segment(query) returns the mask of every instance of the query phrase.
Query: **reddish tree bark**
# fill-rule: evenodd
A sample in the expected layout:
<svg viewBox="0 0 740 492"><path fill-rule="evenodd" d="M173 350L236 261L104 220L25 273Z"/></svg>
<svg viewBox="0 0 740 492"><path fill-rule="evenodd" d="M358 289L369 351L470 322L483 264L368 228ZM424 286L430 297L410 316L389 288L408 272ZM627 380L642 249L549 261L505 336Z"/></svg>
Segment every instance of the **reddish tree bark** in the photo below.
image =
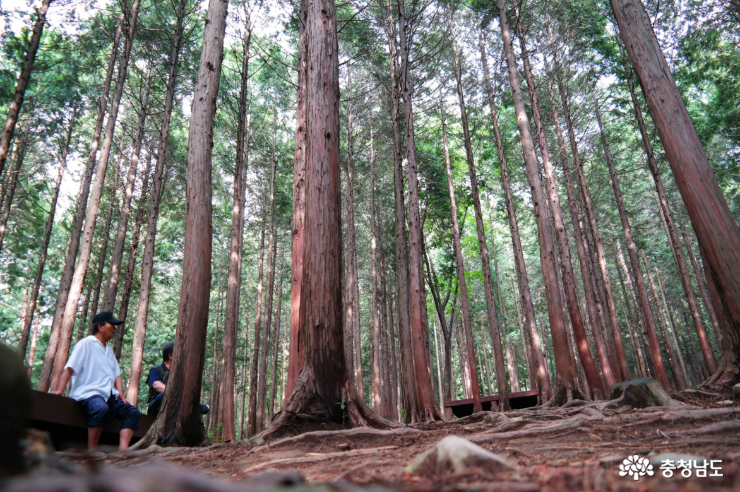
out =
<svg viewBox="0 0 740 492"><path fill-rule="evenodd" d="M143 441L163 445L198 445L206 440L205 429L202 424L199 402L201 390L208 320L211 280L212 204L211 162L213 143L213 128L222 62L228 0L212 0L208 7L202 48L195 88L188 140L187 186L186 191L187 208L184 237L183 274L173 362L161 411Z"/></svg>
<svg viewBox="0 0 740 492"><path fill-rule="evenodd" d="M441 129L446 172L453 230L453 242L456 260L457 279L460 290L462 314L462 325L465 341L465 346L459 349L466 351L469 380L467 382L469 392L473 400L474 413L482 412L477 370L475 362L475 351L471 325L465 269L457 213L457 208L453 183L448 145L444 109L443 92L441 92L440 100L441 108ZM506 388L501 396L506 397ZM470 180L473 181L474 173ZM464 115L464 105L462 109Z"/></svg>
<svg viewBox="0 0 740 492"><path fill-rule="evenodd" d="M90 152L84 173L80 182L80 189L75 208L75 215L65 255L65 259L56 300L54 314L42 370L39 380L38 391L49 391L54 363L60 339L60 328L75 267L80 238L80 231L84 221L93 170L96 162L97 153L104 120L107 113L109 95L125 16L123 12L119 19L118 27L114 36L112 49L103 86L102 97L99 104L98 113L92 139Z"/></svg>
<svg viewBox="0 0 740 492"><path fill-rule="evenodd" d="M301 422L302 413L343 424L347 416L352 425L372 425L386 427L394 424L378 417L365 406L352 385L344 356L342 294L341 208L339 134L339 83L336 8L332 0L303 3L301 15L306 27L300 42L305 43L305 62L313 68L306 73L305 114L305 200L302 277L298 337L300 371L293 390L284 405L283 412L260 437L275 437Z"/></svg>
<svg viewBox="0 0 740 492"><path fill-rule="evenodd" d="M567 305L574 336L574 340L585 376L593 392L596 399L603 399L607 396L602 383L589 345L577 295L567 232L565 228L558 190L544 129L541 119L539 100L524 37L521 30L521 22L518 18L517 30L521 48L525 74L539 146L546 178L546 184L554 227L554 232L557 236L563 292ZM552 232L547 220L548 229Z"/></svg>
<svg viewBox="0 0 740 492"><path fill-rule="evenodd" d="M533 140L523 100L512 43L512 39L504 0L497 0L500 24L509 74L509 78L513 96L526 168L526 172L530 185L540 244L540 253L550 325L553 340L557 374L557 382L553 397L547 403L557 405L580 395L576 385L576 370L569 349L562 303L555 269L556 261L549 214L547 210L545 193L535 152Z"/></svg>
<svg viewBox="0 0 740 492"><path fill-rule="evenodd" d="M681 391L689 386L682 371L670 337L669 330L665 316L662 310L656 287L644 250L640 250L651 287L655 308L657 310L659 319L663 334L663 341L668 355L670 367L673 374L673 379L677 390Z"/></svg>
<svg viewBox="0 0 740 492"><path fill-rule="evenodd" d="M234 178L232 220L224 327L224 362L222 382L224 395L234 395L235 377L236 349L238 333L238 320L240 300L243 245L245 192L246 188L245 183L249 158L248 92L250 47L253 25L251 19L251 10L247 9L245 26L247 34L242 37L242 60L240 70L240 88L237 121L237 139ZM234 397L222 398L221 405L223 438L236 442L235 415Z"/></svg>
<svg viewBox="0 0 740 492"><path fill-rule="evenodd" d="M460 61L458 57L455 34L453 26L453 10L448 8L448 31L450 35L453 65L457 86L458 100L461 113L461 121L472 196L476 223L477 236L483 275L489 333L492 341L494 361L497 377L497 387L499 398L499 408L504 411L509 409L506 369L500 331L497 316L490 262L478 186L478 181L469 127L462 77L462 70Z"/></svg>
<svg viewBox="0 0 740 492"><path fill-rule="evenodd" d="M577 197L571 178L571 172L555 98L552 86L552 80L548 75L548 91L551 105L552 115L555 127L560 158L562 167L571 219L580 266L585 296L585 303L588 307L590 320L595 343L600 361L605 384L607 388L617 382L612 371L611 364L598 322L603 316L596 312L602 308L595 291L596 287L591 271L586 242L580 226Z"/></svg>
<svg viewBox="0 0 740 492"><path fill-rule="evenodd" d="M301 303L301 290L303 270L302 266L304 241L305 182L306 124L305 104L308 66L306 56L307 44L305 38L305 33L307 9L306 0L300 0L300 10L298 18L299 35L298 46L298 68L296 106L296 126L294 160L292 225L291 276L290 334L289 349L288 376L286 382L284 400L292 394L301 367L299 363L302 357L298 340L300 326L299 321L299 315Z"/></svg>
<svg viewBox="0 0 740 492"><path fill-rule="evenodd" d="M179 57L183 39L182 37L187 0L181 0L178 7L176 27L172 39L172 49L169 59L169 66L163 115L157 152L157 159L152 180L151 201L149 207L147 223L147 231L142 259L140 286L132 352L132 360L127 391L136 391L138 397L138 385L141 375L141 365L143 358L143 347L146 333L151 289L151 281L153 270L154 250L160 206L165 176L164 168L167 157L167 152L171 115L175 100L175 91L177 79Z"/></svg>
<svg viewBox="0 0 740 492"><path fill-rule="evenodd" d="M411 409L416 407L415 374L415 367L411 351L409 271L409 263L406 224L405 189L403 177L400 113L400 81L401 75L398 59L396 21L393 11L393 1L387 0L387 16L385 27L388 39L390 79L391 115L393 140L394 186L395 236L396 253L397 299L399 323L400 373L401 399L400 406L407 411L403 420L412 419Z"/></svg>
<svg viewBox="0 0 740 492"><path fill-rule="evenodd" d="M658 336L649 302L644 280L640 266L636 245L633 238L631 228L624 204L619 182L604 125L602 119L597 97L594 95L595 108L597 120L600 130L605 157L611 180L627 246L628 253L635 278L640 308L643 314L643 319L649 340L652 357L657 379L667 391L671 388L663 362Z"/></svg>
<svg viewBox="0 0 740 492"><path fill-rule="evenodd" d="M648 107L664 147L677 184L703 252L717 296L712 299L720 304L729 322L728 331L732 339L729 344L725 342L719 367L708 383L716 385L734 384L740 377L740 230L725 200L671 73L643 5L636 0L611 0L611 4L631 61L641 83Z"/></svg>
<svg viewBox="0 0 740 492"><path fill-rule="evenodd" d="M637 95L631 75L628 84L635 114L641 134L643 146L647 155L648 167L655 183L659 203L666 228L668 239L687 300L694 327L697 333L705 362L711 374L716 371L716 365L701 317L698 304L685 259L671 209L666 196L665 190L649 138Z"/></svg>
<svg viewBox="0 0 740 492"><path fill-rule="evenodd" d="M495 102L489 71L482 30L479 30L479 48L484 71L484 76L495 139L504 195L511 234L517 279L524 315L520 315L526 334L525 339L530 341L527 348L531 347L532 356L527 367L530 375L535 374L542 401L547 401L552 395L552 388L545 360L542 351L541 341L536 326L536 321L530 288L524 259L516 213L505 154L503 140L498 120L498 114ZM504 9L506 4L501 4ZM530 379L530 385L534 381Z"/></svg>
<svg viewBox="0 0 740 492"><path fill-rule="evenodd" d="M57 351L52 377L51 386L56 387L68 358L72 331L85 276L87 272L92 250L94 230L99 208L108 162L110 156L118 113L126 79L128 66L136 29L140 0L134 0L130 12L125 44L121 59L109 116L106 124L105 135L96 167L95 175L88 206L86 212L80 245L79 259L75 268L69 292L59 328L60 332L60 341Z"/></svg>

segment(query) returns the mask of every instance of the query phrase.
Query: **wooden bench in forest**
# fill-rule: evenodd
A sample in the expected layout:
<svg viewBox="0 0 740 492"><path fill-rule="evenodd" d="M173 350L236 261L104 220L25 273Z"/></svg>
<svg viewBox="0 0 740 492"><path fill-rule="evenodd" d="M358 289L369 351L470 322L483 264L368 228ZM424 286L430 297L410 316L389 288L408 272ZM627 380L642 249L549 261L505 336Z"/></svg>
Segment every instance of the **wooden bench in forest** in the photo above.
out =
<svg viewBox="0 0 740 492"><path fill-rule="evenodd" d="M33 391L33 405L28 426L37 429L49 432L53 444L58 451L72 447L84 448L87 444L87 421L84 410L76 401L70 398L43 392ZM99 444L118 445L120 426L120 422L112 417L105 426ZM132 440L132 444L144 436L154 421L154 417L141 414L139 430L135 431Z"/></svg>
<svg viewBox="0 0 740 492"><path fill-rule="evenodd" d="M472 398L470 399L448 401L444 403L445 414L445 418L451 418L453 415L459 418L473 414L474 407ZM536 406L538 402L539 390L534 390L509 393L509 402L512 409L518 409ZM498 395L491 396L481 396L481 403L484 411L498 411Z"/></svg>

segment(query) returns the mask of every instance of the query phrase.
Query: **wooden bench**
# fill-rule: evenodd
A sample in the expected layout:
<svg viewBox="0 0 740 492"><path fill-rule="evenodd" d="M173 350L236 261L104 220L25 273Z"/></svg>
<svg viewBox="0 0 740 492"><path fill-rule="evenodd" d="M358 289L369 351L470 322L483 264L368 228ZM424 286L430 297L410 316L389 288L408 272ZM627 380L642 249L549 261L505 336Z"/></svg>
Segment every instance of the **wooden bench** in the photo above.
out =
<svg viewBox="0 0 740 492"><path fill-rule="evenodd" d="M474 408L473 399L465 399L461 400L448 401L444 403L445 415L446 419L452 418L453 415L459 418L470 415L472 415ZM518 409L536 406L538 402L539 390L534 390L509 393L509 404L512 409ZM493 395L491 396L481 396L481 403L484 411L498 411L498 405L499 395Z"/></svg>
<svg viewBox="0 0 740 492"><path fill-rule="evenodd" d="M37 429L49 432L53 444L57 450L67 449L72 447L83 448L87 447L87 418L84 410L81 405L71 398L33 390L33 405L28 426ZM118 445L120 426L120 421L112 417L105 426L99 444ZM144 436L154 421L154 417L141 414L139 430L135 431L132 440L132 444Z"/></svg>

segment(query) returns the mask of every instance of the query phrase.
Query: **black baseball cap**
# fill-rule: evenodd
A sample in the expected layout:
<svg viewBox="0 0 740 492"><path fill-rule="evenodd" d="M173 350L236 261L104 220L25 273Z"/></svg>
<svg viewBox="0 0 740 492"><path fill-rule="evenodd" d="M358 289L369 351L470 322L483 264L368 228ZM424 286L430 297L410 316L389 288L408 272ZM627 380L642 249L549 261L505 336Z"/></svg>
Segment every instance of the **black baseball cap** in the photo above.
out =
<svg viewBox="0 0 740 492"><path fill-rule="evenodd" d="M95 315L92 319L92 325L101 324L107 322L111 323L113 325L118 325L123 324L123 321L116 319L110 311L104 311Z"/></svg>

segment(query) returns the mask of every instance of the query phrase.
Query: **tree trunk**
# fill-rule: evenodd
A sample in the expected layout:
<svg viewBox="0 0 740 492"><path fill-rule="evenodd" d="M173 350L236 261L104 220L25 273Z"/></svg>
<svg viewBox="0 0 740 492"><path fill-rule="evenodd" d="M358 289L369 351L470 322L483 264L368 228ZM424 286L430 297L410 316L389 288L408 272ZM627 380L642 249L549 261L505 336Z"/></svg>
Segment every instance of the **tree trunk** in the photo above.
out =
<svg viewBox="0 0 740 492"><path fill-rule="evenodd" d="M441 128L446 171L453 229L453 240L456 262L457 279L460 290L462 314L462 327L465 339L465 346L464 350L467 356L467 373L469 377L466 390L472 397L473 401L474 413L481 412L482 410L475 357L474 343L470 315L463 254L460 237L460 231L458 222L457 211L447 138L444 109L443 93L441 93ZM474 169L471 174L471 183L475 183ZM464 105L461 100L461 107L464 119L465 110ZM477 188L473 188L474 197L477 197ZM501 397L506 397L506 387ZM484 237L483 248L487 248ZM491 308L489 304L489 322ZM458 91L460 88L460 82L458 82ZM488 271L490 281L490 267ZM505 378L498 378L503 380L505 385ZM450 24L450 33L453 31ZM495 323L495 310L493 319ZM471 153L469 160L473 157ZM483 266L484 271L487 266Z"/></svg>
<svg viewBox="0 0 740 492"><path fill-rule="evenodd" d="M285 403L283 412L261 436L276 437L301 421L301 413L343 424L348 416L351 425L372 425L386 427L394 424L376 416L363 403L352 384L344 355L342 295L341 201L339 136L339 82L336 8L332 0L303 3L301 15L306 27L300 42L305 43L305 62L313 68L306 73L305 114L305 201L301 297L299 319L300 370L294 389Z"/></svg>
<svg viewBox="0 0 740 492"><path fill-rule="evenodd" d="M352 72L351 65L348 69L347 80L348 93L347 106L348 119L347 126L347 223L347 258L346 295L347 303L345 307L346 313L345 354L347 358L348 367L353 368L351 377L355 383L359 396L363 399L363 381L360 324L360 308L357 259L355 221L355 195L354 191L355 181L353 138ZM378 387L373 384L373 398L379 397ZM376 377L376 368L372 367L372 377ZM373 409L379 411L378 406Z"/></svg>
<svg viewBox="0 0 740 492"><path fill-rule="evenodd" d="M40 8L36 9L36 21L30 38L27 52L22 65L17 84L9 105L5 123L0 134L0 176L2 176L9 151L10 145L23 103L26 90L29 84L37 52L40 44L48 10L53 0L43 0L41 4Z"/></svg>
<svg viewBox="0 0 740 492"><path fill-rule="evenodd" d="M79 245L81 229L84 221L92 175L96 160L99 142L104 120L107 110L110 88L114 71L125 15L121 13L108 65L96 122L91 143L91 148L85 170L80 182L80 189L75 208L75 215L65 255L64 265L59 285L48 343L43 366L38 385L38 391L49 391L53 368L60 337L60 328L75 267Z"/></svg>
<svg viewBox="0 0 740 492"><path fill-rule="evenodd" d="M116 239L110 259L110 266L108 279L102 305L102 311L113 311L119 283L120 269L128 224L136 176L145 130L145 125L148 109L148 103L151 85L151 69L147 76L146 87L142 98L136 136L134 140L134 146L132 152L120 214Z"/></svg>
<svg viewBox="0 0 740 492"><path fill-rule="evenodd" d="M210 297L211 275L212 217L212 199L211 166L214 118L221 71L228 0L214 1L209 4L204 31L204 36L194 95L189 131L186 179L187 210L184 236L183 275L173 364L159 416L143 440L161 445L199 445L208 439L201 421L199 398L201 390Z"/></svg>
<svg viewBox="0 0 740 492"><path fill-rule="evenodd" d="M718 295L714 300L719 301L731 322L729 328L733 343L724 343L722 360L709 383L716 385L733 385L740 377L740 230L725 200L671 73L643 5L635 0L611 0L611 4L631 61L640 81L652 117L659 135L702 249Z"/></svg>
<svg viewBox="0 0 740 492"><path fill-rule="evenodd" d="M275 327L273 341L272 360L271 394L270 398L268 419L272 419L275 414L276 405L278 382L277 376L278 374L278 361L280 338L283 291L283 284L284 272L282 256L281 254L280 273L280 279L277 293L278 297L278 301L275 313Z"/></svg>
<svg viewBox="0 0 740 492"><path fill-rule="evenodd" d="M277 243L275 220L275 200L277 156L275 147L276 139L277 111L274 107L273 121L273 143L271 163L269 200L268 244L267 249L268 254L267 263L267 294L265 307L266 319L264 334L259 359L259 375L257 391L257 404L256 415L258 432L265 428L266 422L265 412L266 408L266 391L267 365L272 327L272 314L274 296Z"/></svg>
<svg viewBox="0 0 740 492"><path fill-rule="evenodd" d="M555 267L556 261L550 222L546 205L546 197L536 156L532 137L521 91L505 5L505 0L497 0L501 30L504 43L504 49L509 71L509 77L514 100L521 141L526 167L526 172L530 185L535 212L540 246L540 253L551 332L553 337L554 351L557 369L557 386L553 396L549 401L556 406L581 395L576 385L576 369L569 350L564 316ZM549 391L543 392L549 396Z"/></svg>
<svg viewBox="0 0 740 492"><path fill-rule="evenodd" d="M496 310L496 305L491 274L490 262L478 186L478 181L467 115L467 111L463 86L461 65L458 57L455 34L453 26L453 10L448 7L448 31L450 35L453 65L456 81L466 155L475 215L478 244L481 257L489 332L492 342L494 361L497 377L497 386L499 398L499 409L504 410L509 410L508 395L508 388L506 376L506 369L499 325ZM468 350L473 350L472 343L472 332L471 330L469 345ZM479 397L474 394L474 401ZM446 139L446 134L442 137Z"/></svg>
<svg viewBox="0 0 740 492"><path fill-rule="evenodd" d="M30 350L27 362L28 372L28 376L31 380L33 369L34 358L36 350L37 345L39 328L40 322L40 316L35 316L33 324L33 331ZM33 313L29 313L29 316Z"/></svg>
<svg viewBox="0 0 740 492"><path fill-rule="evenodd" d="M238 107L237 138L234 179L232 218L224 329L224 363L222 381L225 395L233 395L235 386L236 353L240 299L244 226L244 209L246 197L246 178L249 160L249 150L248 141L249 137L248 104L248 75L252 29L251 10L247 6L246 35L242 37L242 60L240 75L241 82ZM236 441L234 398L222 398L221 405L223 418L221 422L224 440Z"/></svg>
<svg viewBox="0 0 740 492"><path fill-rule="evenodd" d="M689 376L677 337L676 332L676 328L672 314L667 303L663 286L658 270L656 267L655 272L662 299L663 307L668 315L670 323L671 339L676 348L676 353L684 380L685 387L690 387L691 383L689 379ZM668 340L667 335L665 340Z"/></svg>
<svg viewBox="0 0 740 492"><path fill-rule="evenodd" d="M378 254L377 250L378 236L377 211L375 197L376 176L373 131L371 126L370 131L370 210L371 232L371 285L372 354L371 362L372 384L372 396L373 410L382 415L381 378L380 372L381 368L381 321L380 304L378 300L378 286L379 282L378 267ZM358 389L358 393L362 394L360 389L362 382L360 378L355 380ZM353 233L349 238L351 248L355 248ZM350 215L350 223L353 224L353 217ZM359 337L356 344L360 345ZM352 224L352 234L355 228Z"/></svg>
<svg viewBox="0 0 740 492"><path fill-rule="evenodd" d="M484 72L484 77L487 89L489 106L491 113L491 121L493 126L504 194L511 233L518 284L524 313L523 324L529 335L536 366L528 366L530 374L533 370L536 374L537 383L542 401L548 401L552 395L552 389L546 364L542 351L541 342L536 326L533 303L526 270L513 197L504 149L493 92L483 40L483 33L479 30L479 46ZM499 6L501 15L506 16L505 6L502 2ZM506 31L509 38L508 45L512 49L509 29L507 22ZM521 99L521 90L518 85L517 78L517 89ZM516 71L515 63L512 52L512 62ZM526 129L529 133L528 123Z"/></svg>
<svg viewBox="0 0 740 492"><path fill-rule="evenodd" d="M633 352L637 360L640 372L642 378L648 377L649 372L647 368L647 364L641 348L641 344L637 333L641 332L642 325L638 316L637 324L635 323L629 299L627 295L622 276L621 270L617 268L618 277L621 287L623 299L623 307L626 307L626 319L633 347ZM634 328L636 324L639 328ZM623 309L623 315L625 312Z"/></svg>
<svg viewBox="0 0 740 492"><path fill-rule="evenodd" d="M673 216L666 195L662 180L649 138L633 81L630 76L628 82L633 106L640 130L644 149L647 155L648 167L656 185L658 199L667 230L668 238L684 291L686 295L689 308L705 362L710 372L714 373L717 368L702 320L698 304L681 246Z"/></svg>
<svg viewBox="0 0 740 492"><path fill-rule="evenodd" d="M647 292L639 263L638 253L632 234L631 228L624 204L618 178L616 172L600 110L597 97L594 96L595 109L605 155L623 229L632 268L634 273L637 286L639 304L643 314L643 318L649 339L653 363L656 371L656 377L666 390L670 390L670 384L664 366L657 332L648 299Z"/></svg>
<svg viewBox="0 0 740 492"><path fill-rule="evenodd" d="M400 358L401 406L405 411L404 420L412 419L411 410L416 407L416 377L411 345L409 286L409 262L406 223L405 194L402 163L402 152L400 116L400 68L398 64L396 21L392 11L392 1L387 1L387 19L385 27L388 39L391 97L391 115L393 138L394 182L395 239L396 253L397 297L399 325Z"/></svg>
<svg viewBox="0 0 740 492"><path fill-rule="evenodd" d="M12 170L8 170L11 174L9 184L4 196L3 205L0 214L0 251L2 251L2 247L7 228L7 224L11 210L16 187L20 178L21 169L28 149L30 137L30 126L21 139L21 142L17 145L15 153L16 154L15 165Z"/></svg>
<svg viewBox="0 0 740 492"><path fill-rule="evenodd" d="M595 398L601 400L607 396L600 378L589 344L578 300L567 232L565 228L554 171L551 161L544 129L541 119L539 101L524 37L521 30L521 25L518 18L517 28L528 91L530 96L532 111L546 178L546 184L553 221L558 244L562 283L576 345L585 376L594 393ZM554 244L552 258L555 262L552 266L557 281L556 265L557 260ZM547 224L549 232L553 232L548 219L542 222ZM562 379L567 386L571 383L566 379Z"/></svg>
<svg viewBox="0 0 740 492"><path fill-rule="evenodd" d="M662 328L664 345L668 354L669 362L677 390L681 391L688 386L683 372L680 367L673 347L664 313L663 313L655 284L644 250L640 249L642 257L651 287L655 308L658 313L658 317Z"/></svg>
<svg viewBox="0 0 740 492"><path fill-rule="evenodd" d="M632 301L638 314L639 330L638 344L641 344L645 350L645 361L646 371L650 374L654 375L655 373L654 364L651 353L649 356L647 350L650 345L647 340L648 335L647 334L646 324L644 320L644 311L642 311L635 289L630 272L623 255L620 242L616 241L619 262L622 270L626 278Z"/></svg>
<svg viewBox="0 0 740 492"><path fill-rule="evenodd" d="M113 172L113 181L110 187L108 212L106 216L102 242L98 256L98 262L93 293L92 308L93 316L97 311L104 270L105 266L109 259L107 250L112 222L113 213L117 203L118 182L120 177L120 169L124 154L124 137L122 137L119 146L119 156ZM125 194L127 190L124 190L124 203L125 201Z"/></svg>
<svg viewBox="0 0 740 492"><path fill-rule="evenodd" d="M174 105L178 63L182 41L186 4L188 0L181 0L177 13L177 21L172 43L172 49L169 60L169 67L164 108L159 141L157 149L157 160L153 176L152 187L147 223L147 231L142 259L140 287L130 369L129 384L127 388L127 399L132 402L137 400L128 397L130 391L135 392L130 395L138 397L138 387L141 374L141 365L143 358L143 347L146 333L151 289L151 281L153 270L154 250L159 212L164 182L164 167L167 157L167 148L172 110ZM169 426L164 434L165 438L156 438L165 442L172 442L172 432ZM210 134L208 129L202 129L206 135ZM153 430L149 435L153 439L155 435ZM201 90L208 90L205 86ZM195 104L191 110L195 111ZM208 19L213 18L209 14Z"/></svg>
<svg viewBox="0 0 740 492"><path fill-rule="evenodd" d="M19 350L21 357L25 359L27 350L27 346L36 307L40 292L42 279L55 218L56 208L60 191L63 175L66 169L67 161L73 130L79 110L80 102L75 102L73 106L62 150L53 193L49 207L49 215L46 223L43 241L39 253L39 259L29 300L28 314L24 323ZM34 325L34 335L33 350L35 354L35 343L37 331L37 325ZM33 357L29 357L29 367L32 367L32 361Z"/></svg>
<svg viewBox="0 0 740 492"><path fill-rule="evenodd" d="M291 274L291 295L288 376L285 389L284 401L292 394L301 368L300 363L302 357L299 341L299 315L301 303L301 290L303 270L302 264L303 260L305 208L305 180L306 176L305 159L308 143L306 139L306 97L308 74L308 68L306 34L307 9L306 0L300 0L300 7L298 27L299 33L296 108L296 128L294 158L292 227Z"/></svg>
<svg viewBox="0 0 740 492"><path fill-rule="evenodd" d="M681 231L684 243L686 247L691 264L701 292L705 307L710 318L717 342L718 346L722 346L721 328L711 301L708 290L689 239L683 226L679 224Z"/></svg>
<svg viewBox="0 0 740 492"><path fill-rule="evenodd" d="M619 322L610 277L598 227L595 216L587 183L584 174L579 152L566 89L557 52L555 52L554 58L558 89L563 107L563 112L568 132L571 150L580 188L581 195L593 238L596 255L594 262L598 263L600 272L609 319L614 340L618 365L611 368L614 379L623 381L630 380L631 376L619 328ZM593 277L596 281L596 271ZM577 199L573 193L573 200ZM598 281L595 288L599 288Z"/></svg>
<svg viewBox="0 0 740 492"><path fill-rule="evenodd" d="M263 277L265 245L265 233L267 213L266 205L263 201L262 208L262 223L260 235L260 254L258 270L257 295L254 336L254 342L252 364L250 374L248 420L248 436L250 437L256 434L258 430L257 415L257 403L258 375L260 351L260 341L262 320L263 282ZM292 277L295 278L296 272L294 267Z"/></svg>
<svg viewBox="0 0 740 492"><path fill-rule="evenodd" d="M72 330L79 300L90 259L93 243L93 236L109 159L112 146L117 117L127 75L127 70L136 29L140 0L134 0L130 13L127 33L116 82L116 86L112 100L110 113L106 124L105 135L95 173L90 199L86 212L80 247L79 258L75 269L62 319L59 326L60 334L60 343L57 350L51 386L56 387L68 358L70 345L69 336Z"/></svg>
<svg viewBox="0 0 740 492"><path fill-rule="evenodd" d="M401 52L400 56L401 92L404 102L404 112L409 208L408 218L409 226L409 260L408 264L409 276L409 325L411 337L411 346L404 349L412 356L415 370L415 385L412 389L416 392L415 405L407 410L413 423L442 419L436 406L430 371L425 322L426 316L426 305L424 301L424 293L422 261L422 246L423 234L419 206L419 192L418 165L415 146L412 86L410 79L410 54L413 34L409 33L410 20L407 16L405 0L398 2L400 44Z"/></svg>
<svg viewBox="0 0 740 492"><path fill-rule="evenodd" d="M606 388L618 382L614 376L611 364L598 322L603 319L602 306L596 293L597 288L593 277L585 238L580 226L577 196L572 183L570 165L568 158L556 103L555 96L552 86L552 79L548 74L548 90L556 133L559 152L566 189L571 218L581 271L585 297L585 303L588 308L593 335L599 358Z"/></svg>
<svg viewBox="0 0 740 492"><path fill-rule="evenodd" d="M499 277L495 237L493 227L491 227L491 237L494 265L494 269L499 300L498 304L501 309L501 313L502 327L501 332L506 352L507 370L512 392L517 392L521 391L515 348L508 340L506 322L507 314L502 295L502 291Z"/></svg>
<svg viewBox="0 0 740 492"><path fill-rule="evenodd" d="M151 162L152 152L149 148L148 161L146 171L143 175L140 194L137 207L138 208L133 231L131 238L131 245L127 264L126 275L118 313L118 318L125 323L116 332L116 337L114 341L114 353L117 359L120 360L123 343L127 330L125 322L127 318L133 283L139 247L141 228L146 207L146 200L149 195L149 182L151 175Z"/></svg>

